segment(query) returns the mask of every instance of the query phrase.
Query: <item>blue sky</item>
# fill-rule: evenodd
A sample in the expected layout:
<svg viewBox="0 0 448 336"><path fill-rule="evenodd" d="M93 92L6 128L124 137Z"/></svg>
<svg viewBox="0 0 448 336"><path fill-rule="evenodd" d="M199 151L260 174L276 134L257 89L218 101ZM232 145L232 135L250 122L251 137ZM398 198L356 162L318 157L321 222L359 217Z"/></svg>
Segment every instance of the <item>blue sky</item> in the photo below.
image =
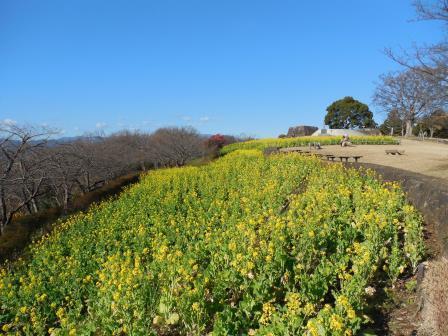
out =
<svg viewBox="0 0 448 336"><path fill-rule="evenodd" d="M375 113L376 120L381 121L385 117L371 105L371 97L379 74L399 68L381 52L385 47L406 48L415 43L431 43L442 38L441 26L433 22L410 22L415 16L410 0L316 0L312 1L262 0L161 0L155 1L119 0L111 1L89 0L0 0L0 119L22 123L47 124L64 131L64 135L75 135L100 129L108 133L124 128L152 131L159 127L192 125L203 133L243 134L257 136L276 136L287 131L288 126L303 124L322 126L326 107L334 100L350 95L368 104Z"/></svg>

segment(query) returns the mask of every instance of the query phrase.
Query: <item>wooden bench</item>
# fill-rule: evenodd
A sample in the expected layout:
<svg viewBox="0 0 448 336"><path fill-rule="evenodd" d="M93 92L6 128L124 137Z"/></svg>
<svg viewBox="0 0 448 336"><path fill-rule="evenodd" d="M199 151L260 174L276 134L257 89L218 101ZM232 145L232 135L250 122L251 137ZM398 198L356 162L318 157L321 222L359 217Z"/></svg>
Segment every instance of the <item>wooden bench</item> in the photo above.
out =
<svg viewBox="0 0 448 336"><path fill-rule="evenodd" d="M388 156L388 154L394 155L398 154L399 155L403 155L405 151L403 150L393 149L389 149L391 150L385 150L385 152Z"/></svg>
<svg viewBox="0 0 448 336"><path fill-rule="evenodd" d="M356 163L361 158L363 157L361 156L338 156L331 154L325 154L317 153L313 151L305 150L303 148L297 147L289 147L287 148L279 148L278 151L282 153L297 153L302 155L311 156L321 157L321 158L325 157L329 161L333 161L333 163L336 158L339 158L342 163L344 159L346 161L344 162L349 162L349 159L353 159Z"/></svg>
<svg viewBox="0 0 448 336"><path fill-rule="evenodd" d="M344 159L346 163L350 161L348 160L352 158L355 162L358 162L359 159L363 157L361 156L336 156L327 154L327 160L335 161L334 160L334 159L339 158L342 163Z"/></svg>

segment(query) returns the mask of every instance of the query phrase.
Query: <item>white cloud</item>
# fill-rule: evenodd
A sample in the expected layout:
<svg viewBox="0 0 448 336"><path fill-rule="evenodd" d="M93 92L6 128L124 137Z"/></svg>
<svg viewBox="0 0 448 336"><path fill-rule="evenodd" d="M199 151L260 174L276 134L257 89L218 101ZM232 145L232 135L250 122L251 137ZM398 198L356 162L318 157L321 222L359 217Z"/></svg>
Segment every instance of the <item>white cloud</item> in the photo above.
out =
<svg viewBox="0 0 448 336"><path fill-rule="evenodd" d="M13 126L17 124L18 123L14 120L7 118L0 121L0 124L2 124L6 126Z"/></svg>
<svg viewBox="0 0 448 336"><path fill-rule="evenodd" d="M102 129L106 127L107 125L106 123L102 122L97 122L96 124L96 128L98 129Z"/></svg>
<svg viewBox="0 0 448 336"><path fill-rule="evenodd" d="M199 118L200 122L204 122L202 123L208 122L210 121L210 117L206 116L201 117Z"/></svg>
<svg viewBox="0 0 448 336"><path fill-rule="evenodd" d="M181 119L185 121L191 121L192 118L189 116L182 116Z"/></svg>

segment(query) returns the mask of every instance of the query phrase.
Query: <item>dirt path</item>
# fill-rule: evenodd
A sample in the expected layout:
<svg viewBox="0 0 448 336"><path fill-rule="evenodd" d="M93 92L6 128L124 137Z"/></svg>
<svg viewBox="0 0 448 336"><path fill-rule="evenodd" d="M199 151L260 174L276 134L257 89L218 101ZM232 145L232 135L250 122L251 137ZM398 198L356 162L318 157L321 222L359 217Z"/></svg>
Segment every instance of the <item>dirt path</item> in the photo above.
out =
<svg viewBox="0 0 448 336"><path fill-rule="evenodd" d="M323 146L324 149L317 151L322 154L345 155L359 155L363 156L359 162L370 163L392 167L419 173L425 175L444 179L448 181L448 145L439 143L418 141L414 140L402 140L401 145L359 145L351 147L342 147L335 145ZM399 149L405 151L404 155L390 155L385 154L385 149Z"/></svg>

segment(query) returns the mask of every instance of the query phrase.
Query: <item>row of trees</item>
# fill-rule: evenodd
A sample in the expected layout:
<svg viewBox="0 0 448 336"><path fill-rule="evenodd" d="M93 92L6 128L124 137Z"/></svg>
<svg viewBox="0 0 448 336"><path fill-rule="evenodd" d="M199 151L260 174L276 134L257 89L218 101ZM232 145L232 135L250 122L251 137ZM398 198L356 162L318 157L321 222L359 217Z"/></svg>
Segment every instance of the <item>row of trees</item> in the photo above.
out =
<svg viewBox="0 0 448 336"><path fill-rule="evenodd" d="M438 109L431 113L418 119L412 130L412 134L416 136L426 135L431 138L433 137L442 138L448 138L448 113L441 109ZM399 136L404 136L406 133L406 125L400 114L397 110L391 110L388 114L386 119L380 127L380 131L384 134Z"/></svg>
<svg viewBox="0 0 448 336"><path fill-rule="evenodd" d="M95 135L86 136L67 142L60 142L49 139L56 133L50 129L34 127L23 127L15 125L0 125L0 234L3 234L5 228L18 213L32 214L51 206L59 206L66 210L75 195L87 193L101 186L110 180L133 171L172 166L181 166L194 159L200 157L227 142L235 141L235 139L218 137L209 141L191 128L162 128L151 134L124 131L107 137Z"/></svg>
<svg viewBox="0 0 448 336"><path fill-rule="evenodd" d="M383 134L400 135L413 135L426 134L430 137L434 136L444 138L448 138L448 113L443 110L439 105L432 105L433 101L429 95L423 95L418 100L416 96L404 98L404 94L410 91L401 90L400 103L404 105L406 103L412 106L403 106L402 110L396 107L399 99L389 91L386 93L383 92L388 89L382 86L377 89L377 94L384 94L381 98L377 98L388 102L387 105L390 110L384 122L378 127ZM326 125L333 129L376 128L377 126L373 118L373 114L367 105L351 97L346 97L332 103L327 109L327 113L324 120ZM403 80L402 86L414 86L420 81L407 81ZM432 103L423 104L427 100ZM439 104L443 106L443 101Z"/></svg>

